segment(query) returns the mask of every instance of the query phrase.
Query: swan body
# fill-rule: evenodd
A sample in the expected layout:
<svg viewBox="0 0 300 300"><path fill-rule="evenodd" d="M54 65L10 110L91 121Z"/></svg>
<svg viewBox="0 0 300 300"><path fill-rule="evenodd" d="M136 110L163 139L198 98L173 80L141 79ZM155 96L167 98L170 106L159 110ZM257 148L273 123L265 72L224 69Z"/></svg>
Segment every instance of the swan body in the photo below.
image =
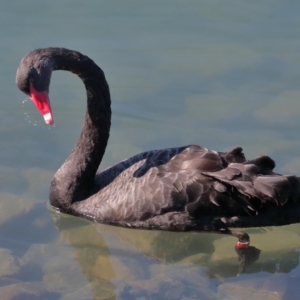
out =
<svg viewBox="0 0 300 300"><path fill-rule="evenodd" d="M87 94L87 110L83 127L77 143L69 156L53 177L50 188L50 202L52 206L63 212L87 218L99 222L129 227L172 230L218 230L233 226L245 227L252 226L283 225L300 221L300 182L297 176L283 176L273 172L275 165L274 161L266 155L248 161L239 146L228 152L217 152L195 145L145 152L132 157L98 174L97 171L105 151L109 136L111 113L109 88L103 72L92 60L78 52L62 48L46 48L32 51L23 58L17 71L16 85L31 98L43 116L47 124L53 124L53 119L49 96L51 73L55 70L65 70L77 74L84 83Z"/></svg>

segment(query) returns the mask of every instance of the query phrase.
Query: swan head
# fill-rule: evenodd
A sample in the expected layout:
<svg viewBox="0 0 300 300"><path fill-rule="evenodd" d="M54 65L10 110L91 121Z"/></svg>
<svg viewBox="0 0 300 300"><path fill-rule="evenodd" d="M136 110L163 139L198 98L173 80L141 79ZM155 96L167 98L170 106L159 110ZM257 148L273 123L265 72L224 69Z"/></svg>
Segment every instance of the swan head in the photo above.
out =
<svg viewBox="0 0 300 300"><path fill-rule="evenodd" d="M50 101L49 96L49 89L52 71L52 65L51 60L47 57L42 55L41 50L38 49L31 52L22 59L18 68L16 76L16 84L21 91L28 95L44 118L46 124L51 125L54 123L52 113Z"/></svg>

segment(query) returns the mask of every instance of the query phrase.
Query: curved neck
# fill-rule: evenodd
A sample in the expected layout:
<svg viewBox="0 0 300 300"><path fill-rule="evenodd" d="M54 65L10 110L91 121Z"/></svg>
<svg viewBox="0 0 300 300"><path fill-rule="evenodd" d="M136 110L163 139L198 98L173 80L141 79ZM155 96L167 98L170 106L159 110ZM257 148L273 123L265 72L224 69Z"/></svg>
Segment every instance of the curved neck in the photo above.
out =
<svg viewBox="0 0 300 300"><path fill-rule="evenodd" d="M105 151L109 135L111 118L110 97L109 88L103 72L91 59L77 52L59 48L52 48L50 57L53 70L63 70L70 71L78 75L82 80L85 85L87 94L87 110L83 127L79 139L71 153L64 163L55 174L51 183L50 194L50 203L54 206L62 209L67 210L72 203L83 200L89 196L89 192L93 184L94 178Z"/></svg>

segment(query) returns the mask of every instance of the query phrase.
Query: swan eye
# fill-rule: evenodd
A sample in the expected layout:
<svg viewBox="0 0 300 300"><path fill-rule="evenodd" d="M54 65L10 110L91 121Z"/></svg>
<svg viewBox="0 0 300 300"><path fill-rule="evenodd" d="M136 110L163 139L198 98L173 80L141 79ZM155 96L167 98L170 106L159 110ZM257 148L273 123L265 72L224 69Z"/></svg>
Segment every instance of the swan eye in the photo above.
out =
<svg viewBox="0 0 300 300"><path fill-rule="evenodd" d="M46 67L42 68L38 68L40 69L34 68L32 68L29 73L28 78L29 76L29 82L30 88L30 90L32 85L36 91L43 92L48 92L49 90L50 81L51 77L51 70L48 69L50 68L44 68Z"/></svg>

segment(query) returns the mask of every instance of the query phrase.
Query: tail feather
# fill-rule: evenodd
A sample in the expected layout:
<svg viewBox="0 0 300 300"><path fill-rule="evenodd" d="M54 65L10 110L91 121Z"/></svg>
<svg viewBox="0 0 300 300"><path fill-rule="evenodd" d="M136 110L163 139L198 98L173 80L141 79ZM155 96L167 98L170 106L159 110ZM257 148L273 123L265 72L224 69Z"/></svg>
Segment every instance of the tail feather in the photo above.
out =
<svg viewBox="0 0 300 300"><path fill-rule="evenodd" d="M219 187L215 182L212 187L219 193L226 193L242 207L250 213L249 210L257 212L262 206L269 205L284 205L289 201L298 202L300 198L300 179L295 176L286 176L273 173L273 169L275 166L275 162L267 156L262 156L253 160L242 163L231 163L224 169L214 172L202 172L201 174L214 180L224 188ZM212 202L220 205L220 201L218 201L218 197L214 197Z"/></svg>

